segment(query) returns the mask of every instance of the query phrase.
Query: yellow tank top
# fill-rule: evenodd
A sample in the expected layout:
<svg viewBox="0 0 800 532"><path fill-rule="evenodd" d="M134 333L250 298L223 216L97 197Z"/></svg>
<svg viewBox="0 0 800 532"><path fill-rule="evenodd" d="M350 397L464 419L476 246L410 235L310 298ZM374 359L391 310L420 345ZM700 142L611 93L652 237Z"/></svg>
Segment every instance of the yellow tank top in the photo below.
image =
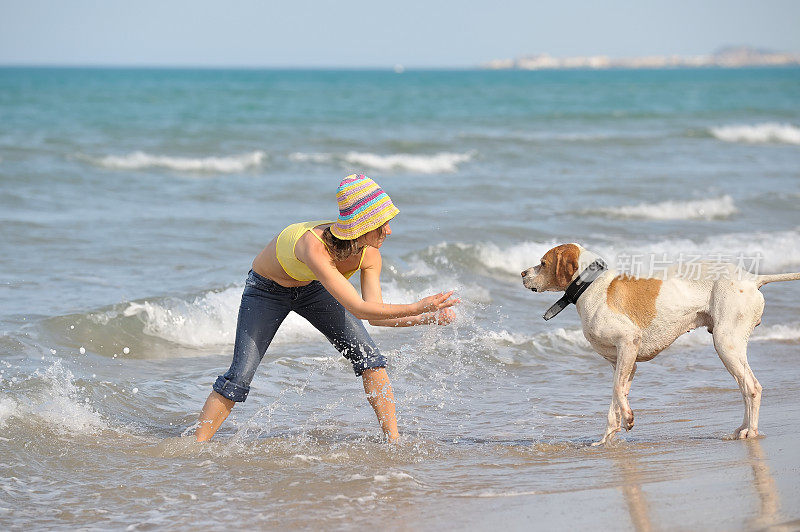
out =
<svg viewBox="0 0 800 532"><path fill-rule="evenodd" d="M302 262L296 258L294 249L298 240L309 230L318 240L324 243L319 235L313 230L316 226L334 223L331 221L322 221L303 222L290 225L283 230L278 236L276 244L276 250L277 258L282 267L287 274L294 279L300 281L311 281L316 280L315 274ZM364 253L363 248L357 269L342 274L344 277L349 279L354 273L360 269L363 261Z"/></svg>

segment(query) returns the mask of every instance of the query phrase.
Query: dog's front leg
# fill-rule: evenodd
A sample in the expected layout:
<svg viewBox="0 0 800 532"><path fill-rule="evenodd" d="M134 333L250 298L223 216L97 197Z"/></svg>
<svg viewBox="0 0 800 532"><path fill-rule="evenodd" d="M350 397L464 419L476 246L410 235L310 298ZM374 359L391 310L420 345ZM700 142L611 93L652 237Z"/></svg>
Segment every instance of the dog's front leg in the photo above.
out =
<svg viewBox="0 0 800 532"><path fill-rule="evenodd" d="M613 396L607 417L607 426L604 435L600 441L592 443L592 446L596 446L603 445L609 442L614 438L615 434L621 430L621 423L620 410L615 398Z"/></svg>
<svg viewBox="0 0 800 532"><path fill-rule="evenodd" d="M607 426L604 434L600 441L591 444L593 446L599 446L611 441L617 433L621 431L621 408L617 401L616 393L612 393L612 398L607 417ZM629 375L625 383L624 394L627 398L636 370L636 365L634 361ZM615 382L615 389L616 391L617 364L611 364L614 370ZM633 424L633 415L631 410L631 423L631 428ZM630 431L630 428L625 429Z"/></svg>
<svg viewBox="0 0 800 532"><path fill-rule="evenodd" d="M632 429L634 424L634 415L628 401L628 396L633 375L635 371L635 363L641 341L639 337L623 339L617 347L617 362L615 366L615 370L613 392L613 396L620 410L623 421L622 425L628 431Z"/></svg>

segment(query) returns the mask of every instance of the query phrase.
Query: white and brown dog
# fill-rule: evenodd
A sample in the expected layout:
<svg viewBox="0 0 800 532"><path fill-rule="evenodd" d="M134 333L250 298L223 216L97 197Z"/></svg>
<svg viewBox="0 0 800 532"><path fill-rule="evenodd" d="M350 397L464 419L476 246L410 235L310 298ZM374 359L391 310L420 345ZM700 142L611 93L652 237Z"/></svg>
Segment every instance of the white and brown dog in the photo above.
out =
<svg viewBox="0 0 800 532"><path fill-rule="evenodd" d="M627 399L637 362L651 360L681 335L704 325L713 336L714 346L722 362L738 383L745 403L744 422L732 433L735 438L750 438L758 436L758 420L762 388L749 367L746 354L748 340L753 330L760 322L764 306L764 299L758 288L769 282L800 280L800 273L769 275L755 275L737 268L734 264L700 263L683 272L677 265L667 270L662 278L639 278L623 275L615 270L596 269L598 256L576 244L564 244L549 250L542 258L540 264L522 272L523 286L535 292L567 290L573 297L586 339L599 354L611 363L614 369L613 394L604 436L596 445L610 441L623 425L627 431L633 427L634 416ZM556 313L566 305L564 296L554 307ZM575 287L581 285L585 292L576 294ZM551 307L546 319L555 315ZM590 284L586 285L587 271Z"/></svg>

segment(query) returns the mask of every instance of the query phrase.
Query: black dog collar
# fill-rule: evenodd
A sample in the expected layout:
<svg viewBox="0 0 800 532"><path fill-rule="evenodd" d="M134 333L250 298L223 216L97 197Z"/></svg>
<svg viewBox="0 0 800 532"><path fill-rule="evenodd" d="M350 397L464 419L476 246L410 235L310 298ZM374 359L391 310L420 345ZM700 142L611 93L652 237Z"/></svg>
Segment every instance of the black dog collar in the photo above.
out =
<svg viewBox="0 0 800 532"><path fill-rule="evenodd" d="M548 320L554 317L571 303L575 304L581 295L598 276L607 270L607 266L603 260L598 258L579 274L577 278L566 288L565 295L549 308L543 316L544 320Z"/></svg>

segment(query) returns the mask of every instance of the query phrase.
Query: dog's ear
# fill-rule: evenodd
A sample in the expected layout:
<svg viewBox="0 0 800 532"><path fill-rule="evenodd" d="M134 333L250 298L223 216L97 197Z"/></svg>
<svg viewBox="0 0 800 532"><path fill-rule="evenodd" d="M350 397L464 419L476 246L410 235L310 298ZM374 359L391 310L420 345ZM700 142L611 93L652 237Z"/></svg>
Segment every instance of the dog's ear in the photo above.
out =
<svg viewBox="0 0 800 532"><path fill-rule="evenodd" d="M555 271L555 275L558 286L564 289L569 285L573 276L578 268L578 251L572 248L576 246L567 245L558 250Z"/></svg>

